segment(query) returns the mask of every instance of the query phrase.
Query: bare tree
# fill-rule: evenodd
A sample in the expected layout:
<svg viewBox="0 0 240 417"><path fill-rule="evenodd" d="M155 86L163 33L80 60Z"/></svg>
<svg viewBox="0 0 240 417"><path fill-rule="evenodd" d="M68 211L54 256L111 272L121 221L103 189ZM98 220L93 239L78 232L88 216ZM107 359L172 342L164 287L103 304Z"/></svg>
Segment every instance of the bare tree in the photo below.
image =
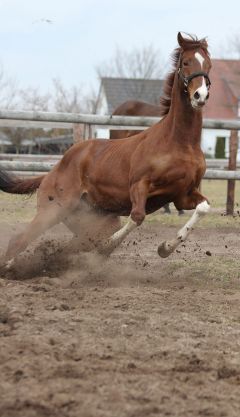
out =
<svg viewBox="0 0 240 417"><path fill-rule="evenodd" d="M96 108L98 97L98 93L92 88L83 98L83 112L92 114L91 113L95 114L96 112Z"/></svg>
<svg viewBox="0 0 240 417"><path fill-rule="evenodd" d="M224 43L223 41L221 44L222 45L217 48L216 55L221 58L236 59L240 59L240 35L239 33L235 33L226 39Z"/></svg>
<svg viewBox="0 0 240 417"><path fill-rule="evenodd" d="M83 96L82 89L77 86L73 86L69 89L67 89L59 78L55 78L53 81L53 89L51 102L54 110L61 112L78 113L82 112L83 108ZM82 136L83 129L82 126L77 124L73 128L74 133L74 137L77 136L79 140ZM69 129L60 130L58 129L52 129L52 136L57 136L63 134L68 134L70 133Z"/></svg>
<svg viewBox="0 0 240 417"><path fill-rule="evenodd" d="M0 67L0 108L20 108L24 110L39 111L49 111L53 110L63 112L93 112L95 108L96 94L92 91L87 94L83 92L81 86L73 86L70 88L65 87L60 79L54 79L51 92L45 93L41 93L38 88L34 88L30 87L26 88L17 88L17 82L7 77L2 67ZM64 134L69 134L69 129L53 129L31 128L8 127L4 127L0 129L6 134L13 144L17 152L21 151L22 144L24 139L29 139L31 140L37 137L50 136L54 137ZM83 129L79 124L78 126L74 126L74 131L76 130L81 137Z"/></svg>
<svg viewBox="0 0 240 417"><path fill-rule="evenodd" d="M240 34L237 34L233 35L230 39L230 44L233 54L237 57L235 58L240 59Z"/></svg>
<svg viewBox="0 0 240 417"><path fill-rule="evenodd" d="M50 94L41 94L37 88L29 88L24 89L20 89L16 92L18 99L18 103L17 107L22 107L20 108L24 110L39 111L47 111L49 107ZM15 147L17 153L19 153L24 139L32 140L37 137L42 136L49 136L49 131L45 130L41 128L32 128L12 127L3 129L8 136Z"/></svg>
<svg viewBox="0 0 240 417"><path fill-rule="evenodd" d="M17 82L16 80L12 78L7 76L2 64L0 64L0 107L5 109L9 109L12 107L16 106L17 96Z"/></svg>
<svg viewBox="0 0 240 417"><path fill-rule="evenodd" d="M18 128L5 128L5 132L9 137L13 145L15 146L17 155L20 151L20 150L23 140L27 138L27 134L28 134L27 130L28 129L16 127Z"/></svg>
<svg viewBox="0 0 240 417"><path fill-rule="evenodd" d="M154 48L153 45L151 45L141 48L135 48L128 52L117 47L114 55L110 62L106 64L99 65L96 69L99 77L107 76L129 78L137 78L148 79L159 78L162 76L164 64L159 50Z"/></svg>
<svg viewBox="0 0 240 417"><path fill-rule="evenodd" d="M69 90L65 87L60 79L53 79L53 87L52 104L55 110L61 112L81 112L83 106L83 102L82 98L83 96L82 89L77 86L72 86Z"/></svg>
<svg viewBox="0 0 240 417"><path fill-rule="evenodd" d="M21 103L21 108L25 110L40 111L48 111L51 97L49 93L45 94L41 94L37 88L26 88L28 89L23 89L19 90L19 95Z"/></svg>

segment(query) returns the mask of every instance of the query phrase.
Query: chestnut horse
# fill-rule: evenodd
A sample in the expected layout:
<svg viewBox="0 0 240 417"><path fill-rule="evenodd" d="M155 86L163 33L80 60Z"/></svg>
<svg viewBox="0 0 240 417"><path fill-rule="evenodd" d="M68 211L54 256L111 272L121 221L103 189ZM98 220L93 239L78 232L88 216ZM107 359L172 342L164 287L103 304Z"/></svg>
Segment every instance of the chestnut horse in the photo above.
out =
<svg viewBox="0 0 240 417"><path fill-rule="evenodd" d="M137 116L142 116L161 117L161 106L155 105L145 102L130 100L125 102L120 105L113 111L112 115L116 115ZM126 138L132 136L141 132L141 130L110 130L110 139L119 139Z"/></svg>
<svg viewBox="0 0 240 417"><path fill-rule="evenodd" d="M140 116L160 117L161 113L161 107L157 105L150 104L150 103L132 100L130 100L123 103L115 109L112 115ZM136 130L110 130L110 139L117 139L126 138L137 134L142 131ZM165 213L171 213L170 209L169 204L165 204L164 209ZM180 215L184 213L183 209L178 212Z"/></svg>
<svg viewBox="0 0 240 417"><path fill-rule="evenodd" d="M50 227L60 222L65 223L75 234L78 224L74 219L74 214L80 211L82 215L96 213L96 227L94 226L93 235L99 231L102 241L98 244L101 251L111 252L129 233L143 222L146 214L154 212L169 202L173 202L178 210L183 209L188 210L195 209L193 215L172 240L164 242L158 248L159 256L166 257L184 241L199 218L208 212L210 206L207 199L197 190L206 168L204 156L200 147L202 123L202 108L209 96L210 79L209 74L211 63L205 39L185 38L179 32L178 37L179 46L174 53L174 69L167 79L165 87L165 96L162 100L161 108L162 120L148 129L129 139L113 140L92 140L73 145L48 175L30 179L22 179L10 176L0 171L0 189L9 193L32 193L38 188L37 214L25 230L10 241L6 255L11 264L15 257L27 247L30 242ZM113 234L112 230L112 220L120 215L129 216L126 224Z"/></svg>

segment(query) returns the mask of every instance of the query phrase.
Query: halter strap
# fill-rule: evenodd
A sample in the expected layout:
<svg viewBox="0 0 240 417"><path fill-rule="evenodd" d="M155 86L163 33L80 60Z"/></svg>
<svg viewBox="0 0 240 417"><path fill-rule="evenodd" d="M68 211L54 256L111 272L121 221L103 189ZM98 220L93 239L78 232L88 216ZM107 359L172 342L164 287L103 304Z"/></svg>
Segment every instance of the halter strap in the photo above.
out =
<svg viewBox="0 0 240 417"><path fill-rule="evenodd" d="M185 88L184 91L187 92L188 85L191 80L199 76L203 76L205 78L207 87L209 89L211 85L211 82L207 73L202 71L196 72L195 72L191 74L187 77L182 73L182 68L180 67L178 71L179 77L183 80Z"/></svg>

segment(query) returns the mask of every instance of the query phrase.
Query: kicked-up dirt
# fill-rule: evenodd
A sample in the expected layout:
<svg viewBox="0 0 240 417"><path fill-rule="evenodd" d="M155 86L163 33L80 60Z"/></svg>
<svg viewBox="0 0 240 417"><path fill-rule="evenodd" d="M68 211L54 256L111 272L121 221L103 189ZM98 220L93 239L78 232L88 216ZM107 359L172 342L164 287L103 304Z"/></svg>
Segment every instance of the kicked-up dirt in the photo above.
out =
<svg viewBox="0 0 240 417"><path fill-rule="evenodd" d="M48 232L35 249L20 257L13 270L7 273L1 268L0 292L0 417L149 417L162 416L191 417L200 416L223 417L239 417L240 409L240 228L239 221L235 227L212 227L196 229L189 240L167 259L160 259L157 254L157 247L165 238L174 236L177 229L154 222L145 224L129 236L126 240L107 260L98 255L89 253L68 254L64 246L70 235L61 225ZM9 226L2 223L0 240L1 258L6 247L8 239L20 226Z"/></svg>

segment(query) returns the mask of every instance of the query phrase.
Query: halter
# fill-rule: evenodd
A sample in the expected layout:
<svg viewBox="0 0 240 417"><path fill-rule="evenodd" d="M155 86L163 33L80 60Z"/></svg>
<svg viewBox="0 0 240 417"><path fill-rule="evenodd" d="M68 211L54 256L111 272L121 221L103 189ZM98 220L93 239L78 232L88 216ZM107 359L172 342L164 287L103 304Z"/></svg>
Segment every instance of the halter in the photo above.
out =
<svg viewBox="0 0 240 417"><path fill-rule="evenodd" d="M205 78L207 87L209 91L211 84L211 82L207 73L202 71L196 72L195 72L191 74L187 77L182 73L182 69L181 66L178 70L178 74L181 79L183 80L184 86L185 87L184 90L186 92L188 92L188 86L191 80L199 76L203 76Z"/></svg>

